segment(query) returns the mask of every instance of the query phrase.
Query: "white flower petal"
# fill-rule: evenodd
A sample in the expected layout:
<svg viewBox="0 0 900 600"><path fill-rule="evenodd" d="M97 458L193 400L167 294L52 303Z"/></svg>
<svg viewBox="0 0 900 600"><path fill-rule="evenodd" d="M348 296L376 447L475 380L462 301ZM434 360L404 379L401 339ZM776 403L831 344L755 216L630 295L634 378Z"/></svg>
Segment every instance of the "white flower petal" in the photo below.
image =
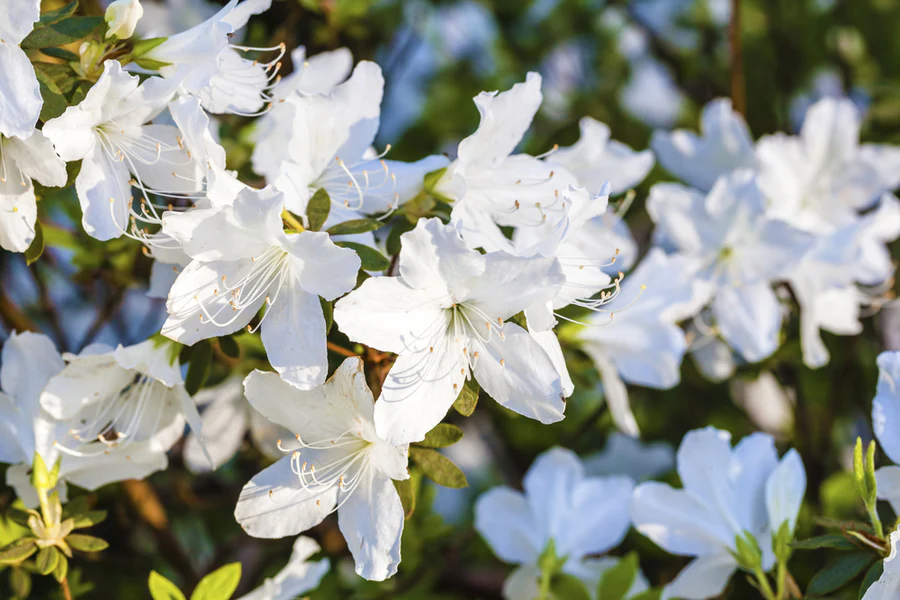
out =
<svg viewBox="0 0 900 600"><path fill-rule="evenodd" d="M699 557L682 570L673 582L666 586L662 597L667 600L674 598L682 598L686 600L701 600L721 595L731 577L737 569L736 561L727 553L718 553Z"/></svg>
<svg viewBox="0 0 900 600"><path fill-rule="evenodd" d="M507 487L495 487L478 497L474 507L475 521L474 526L481 536L487 541L494 553L504 562L518 564L536 563L546 543L540 534L543 524L535 522L535 516L523 494Z"/></svg>
<svg viewBox="0 0 900 600"><path fill-rule="evenodd" d="M0 84L0 134L10 137L28 138L34 130L43 104L39 89L39 84L28 56L13 42L0 40L0 70L3 74Z"/></svg>
<svg viewBox="0 0 900 600"><path fill-rule="evenodd" d="M293 271L273 298L273 302L267 309L261 329L261 337L270 363L286 381L302 389L310 389L325 382L328 369L325 320L319 298L301 288Z"/></svg>
<svg viewBox="0 0 900 600"><path fill-rule="evenodd" d="M339 525L356 564L356 573L367 580L382 581L394 575L397 571L401 558L401 537L405 519L402 505L398 494L391 479L372 470L364 475L365 479L360 483L358 488L340 508L338 512Z"/></svg>
<svg viewBox="0 0 900 600"><path fill-rule="evenodd" d="M784 456L778 466L772 473L766 483L766 506L769 517L769 522L772 532L777 532L783 523L787 521L792 532L795 528L797 519L806 489L806 475L801 456L792 448Z"/></svg>
<svg viewBox="0 0 900 600"><path fill-rule="evenodd" d="M239 449L247 431L249 407L242 394L236 398L223 396L211 403L201 415L204 449L197 433L193 432L186 439L183 454L185 464L192 473L204 473L224 464L234 456ZM212 460L213 465L208 464L207 453Z"/></svg>
<svg viewBox="0 0 900 600"><path fill-rule="evenodd" d="M101 241L105 241L120 237L128 225L128 212L133 199L129 183L130 177L128 168L124 161L115 160L98 144L93 147L83 159L81 169L75 181L75 187L83 213L83 227L89 235Z"/></svg>

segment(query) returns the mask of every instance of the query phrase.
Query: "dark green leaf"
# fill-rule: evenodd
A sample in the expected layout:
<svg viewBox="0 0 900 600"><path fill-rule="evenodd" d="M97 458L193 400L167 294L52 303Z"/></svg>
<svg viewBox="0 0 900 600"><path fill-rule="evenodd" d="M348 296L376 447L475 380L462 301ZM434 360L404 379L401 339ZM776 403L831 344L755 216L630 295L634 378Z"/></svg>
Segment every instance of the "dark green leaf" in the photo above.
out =
<svg viewBox="0 0 900 600"><path fill-rule="evenodd" d="M400 498L402 506L404 511L405 519L409 519L413 514L415 510L416 498L416 491L412 483L412 478L404 480L393 480L394 485Z"/></svg>
<svg viewBox="0 0 900 600"><path fill-rule="evenodd" d="M241 563L232 563L224 566L204 577L197 586L191 596L191 600L225 600L229 599L240 582L241 574Z"/></svg>
<svg viewBox="0 0 900 600"><path fill-rule="evenodd" d="M395 221L392 225L386 241L386 247L387 253L391 256L397 255L401 249L401 235L414 229L414 224L410 223L407 219L401 219Z"/></svg>
<svg viewBox="0 0 900 600"><path fill-rule="evenodd" d="M142 56L151 50L157 47L167 40L167 37L157 37L141 40L133 45L132 56L137 57Z"/></svg>
<svg viewBox="0 0 900 600"><path fill-rule="evenodd" d="M73 516L74 523L74 528L77 529L92 527L104 521L107 516L107 510L96 510L94 511L89 511Z"/></svg>
<svg viewBox="0 0 900 600"><path fill-rule="evenodd" d="M40 92L43 102L40 114L40 119L45 122L51 119L58 117L64 113L67 107L66 99L56 84L41 71L36 70L35 73L39 83Z"/></svg>
<svg viewBox="0 0 900 600"><path fill-rule="evenodd" d="M79 56L71 51L60 48L49 47L41 49L42 53L51 57L70 62L79 60Z"/></svg>
<svg viewBox="0 0 900 600"><path fill-rule="evenodd" d="M57 582L61 582L67 577L68 571L68 560L66 556L59 552L58 561L56 567L53 572L53 577Z"/></svg>
<svg viewBox="0 0 900 600"><path fill-rule="evenodd" d="M797 541L790 544L792 548L800 550L809 550L825 548L832 548L840 550L858 550L858 546L841 534L829 534L821 536Z"/></svg>
<svg viewBox="0 0 900 600"><path fill-rule="evenodd" d="M558 573L553 578L551 582L551 596L553 600L590 600L590 595L584 583L577 577L564 573Z"/></svg>
<svg viewBox="0 0 900 600"><path fill-rule="evenodd" d="M217 338L220 350L228 357L235 359L240 358L240 347L236 341L230 336Z"/></svg>
<svg viewBox="0 0 900 600"><path fill-rule="evenodd" d="M43 253L45 245L42 229L39 222L35 221L35 235L31 243L25 252L26 265L31 265L39 259Z"/></svg>
<svg viewBox="0 0 900 600"><path fill-rule="evenodd" d="M94 17L72 17L34 30L21 42L22 49L40 49L50 47L64 46L83 39L91 34L105 22L102 17L92 16Z"/></svg>
<svg viewBox="0 0 900 600"><path fill-rule="evenodd" d="M49 546L41 549L37 554L35 561L37 572L42 575L47 575L54 571L58 563L60 552L55 546Z"/></svg>
<svg viewBox="0 0 900 600"><path fill-rule="evenodd" d="M39 21L35 26L35 29L50 25L74 14L78 7L78 0L73 0L73 1L55 10L48 11L41 14Z"/></svg>
<svg viewBox="0 0 900 600"><path fill-rule="evenodd" d="M477 405L478 399L480 392L480 386L473 378L467 380L459 394L453 405L454 409L460 414L467 417L472 415Z"/></svg>
<svg viewBox="0 0 900 600"><path fill-rule="evenodd" d="M310 231L319 231L324 225L329 215L331 203L330 197L324 188L319 188L310 199L307 208L307 217Z"/></svg>
<svg viewBox="0 0 900 600"><path fill-rule="evenodd" d="M433 193L433 190L438 181L443 177L447 170L446 167L430 172L425 175L423 179L423 185L424 189L430 193Z"/></svg>
<svg viewBox="0 0 900 600"><path fill-rule="evenodd" d="M22 599L27 598L30 594L32 586L32 579L30 574L21 568L15 568L11 570L10 579L10 585L17 599Z"/></svg>
<svg viewBox="0 0 900 600"><path fill-rule="evenodd" d="M871 566L864 577L859 590L858 599L862 600L867 590L880 578L883 573L883 561L880 560Z"/></svg>
<svg viewBox="0 0 900 600"><path fill-rule="evenodd" d="M91 82L81 81L74 89L70 98L70 104L75 105L80 104L86 96L87 92L91 89L92 85ZM74 177L70 177L70 181L74 181ZM74 163L68 163L67 167L72 164ZM74 176L77 176L77 171ZM80 171L80 164L79 169Z"/></svg>
<svg viewBox="0 0 900 600"><path fill-rule="evenodd" d="M364 218L342 222L331 227L326 231L331 235L346 235L364 233L376 230L382 227L383 223L377 220Z"/></svg>
<svg viewBox="0 0 900 600"><path fill-rule="evenodd" d="M0 564L12 564L20 562L31 556L37 551L37 547L33 538L24 538L15 541L0 549Z"/></svg>
<svg viewBox="0 0 900 600"><path fill-rule="evenodd" d="M32 64L39 78L42 74L45 79L51 81L62 95L69 95L75 88L79 81L77 75L68 64L49 63L37 61Z"/></svg>
<svg viewBox="0 0 900 600"><path fill-rule="evenodd" d="M345 248L353 249L358 255L360 259L362 269L368 271L384 271L390 267L390 260L376 250L363 244L353 242L339 241L335 245Z"/></svg>
<svg viewBox="0 0 900 600"><path fill-rule="evenodd" d="M212 346L208 341L204 340L196 344L191 355L187 373L185 379L185 388L190 395L194 395L200 390L207 378L209 373L212 359Z"/></svg>
<svg viewBox="0 0 900 600"><path fill-rule="evenodd" d="M632 552L622 559L615 565L604 572L597 587L597 597L606 600L623 600L634 583L639 569L638 557L636 553Z"/></svg>
<svg viewBox="0 0 900 600"><path fill-rule="evenodd" d="M867 552L853 552L843 554L832 560L812 578L807 589L807 596L822 596L830 593L842 587L850 582L871 565L876 558L874 554Z"/></svg>
<svg viewBox="0 0 900 600"><path fill-rule="evenodd" d="M92 536L84 534L71 534L66 537L66 541L73 549L85 552L96 552L104 550L108 548L108 544L105 540Z"/></svg>
<svg viewBox="0 0 900 600"><path fill-rule="evenodd" d="M468 487L468 483L464 474L452 461L437 451L432 449L416 447L409 447L410 458L422 471L427 477L436 483L445 487L454 488Z"/></svg>
<svg viewBox="0 0 900 600"><path fill-rule="evenodd" d="M463 433L461 429L454 425L446 423L440 423L427 433L423 441L417 443L417 445L430 448L441 448L450 446L462 439Z"/></svg>
<svg viewBox="0 0 900 600"><path fill-rule="evenodd" d="M650 589L631 597L629 600L660 600L662 593L662 589Z"/></svg>
<svg viewBox="0 0 900 600"><path fill-rule="evenodd" d="M153 600L186 600L183 594L176 585L155 571L151 571L148 582L149 590Z"/></svg>
<svg viewBox="0 0 900 600"><path fill-rule="evenodd" d="M320 297L319 299L321 305L326 326L326 335L329 333L333 325L333 303L324 299Z"/></svg>

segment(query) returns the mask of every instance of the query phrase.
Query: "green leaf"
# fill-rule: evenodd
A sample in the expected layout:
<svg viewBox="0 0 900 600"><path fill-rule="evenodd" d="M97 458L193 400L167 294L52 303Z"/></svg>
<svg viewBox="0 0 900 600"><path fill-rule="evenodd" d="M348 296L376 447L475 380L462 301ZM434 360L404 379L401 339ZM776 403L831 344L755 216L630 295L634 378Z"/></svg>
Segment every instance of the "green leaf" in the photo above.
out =
<svg viewBox="0 0 900 600"><path fill-rule="evenodd" d="M151 596L153 600L186 600L183 594L176 585L155 571L151 571L148 581L148 585Z"/></svg>
<svg viewBox="0 0 900 600"><path fill-rule="evenodd" d="M427 433L423 441L417 443L419 446L431 448L441 448L450 446L458 442L463 437L463 433L461 429L454 425L446 423L440 423Z"/></svg>
<svg viewBox="0 0 900 600"><path fill-rule="evenodd" d="M460 414L466 417L471 416L476 408L480 391L480 386L474 378L467 380L454 403L453 408Z"/></svg>
<svg viewBox="0 0 900 600"><path fill-rule="evenodd" d="M858 546L841 534L829 534L821 536L793 542L789 545L794 549L805 550L812 550L824 548L832 548L840 550L858 550Z"/></svg>
<svg viewBox="0 0 900 600"><path fill-rule="evenodd" d="M62 582L67 577L68 573L68 560L66 556L60 552L58 555L58 559L57 564L53 572L54 579L58 582Z"/></svg>
<svg viewBox="0 0 900 600"><path fill-rule="evenodd" d="M320 297L319 299L321 305L326 326L326 335L329 333L333 325L333 303L324 299Z"/></svg>
<svg viewBox="0 0 900 600"><path fill-rule="evenodd" d="M44 12L46 13L41 14L39 21L35 26L36 29L56 23L74 14L78 7L78 0L73 0L73 1L55 10Z"/></svg>
<svg viewBox="0 0 900 600"><path fill-rule="evenodd" d="M108 543L103 539L84 534L71 534L64 539L73 549L85 552L96 552L104 550L108 547Z"/></svg>
<svg viewBox="0 0 900 600"><path fill-rule="evenodd" d="M37 550L34 538L29 537L17 540L0 549L0 564L11 564L18 563L32 556Z"/></svg>
<svg viewBox="0 0 900 600"><path fill-rule="evenodd" d="M828 562L825 567L812 578L807 589L807 596L822 596L830 593L849 583L867 568L877 558L873 553L861 551L859 552L846 553Z"/></svg>
<svg viewBox="0 0 900 600"><path fill-rule="evenodd" d="M72 517L74 522L74 528L77 529L92 527L104 521L107 516L107 510L95 510L76 515Z"/></svg>
<svg viewBox="0 0 900 600"><path fill-rule="evenodd" d="M45 246L43 232L39 222L35 220L35 235L31 243L24 253L26 262L29 266L38 260L43 253Z"/></svg>
<svg viewBox="0 0 900 600"><path fill-rule="evenodd" d="M234 359L240 358L241 353L239 344L230 336L217 338L220 350L228 357Z"/></svg>
<svg viewBox="0 0 900 600"><path fill-rule="evenodd" d="M208 341L204 340L195 345L191 355L187 373L185 379L185 388L189 395L194 395L200 390L207 378L209 373L212 359L212 346Z"/></svg>
<svg viewBox="0 0 900 600"><path fill-rule="evenodd" d="M241 563L231 563L220 568L204 577L199 583L191 596L191 600L228 600L236 589L240 581L241 575Z"/></svg>
<svg viewBox="0 0 900 600"><path fill-rule="evenodd" d="M452 488L460 488L469 486L467 480L463 472L449 459L437 451L429 448L409 447L410 458L422 471L430 479L441 486Z"/></svg>
<svg viewBox="0 0 900 600"><path fill-rule="evenodd" d="M30 594L32 586L32 576L22 568L13 568L10 574L10 586L17 599L26 599Z"/></svg>
<svg viewBox="0 0 900 600"><path fill-rule="evenodd" d="M415 510L416 500L416 491L411 478L404 480L393 480L395 488L400 498L404 513L405 519L409 519L413 514Z"/></svg>
<svg viewBox="0 0 900 600"><path fill-rule="evenodd" d="M378 251L366 245L354 242L338 241L335 245L345 248L353 249L358 255L360 259L362 269L368 271L383 271L389 268L391 263L387 258Z"/></svg>
<svg viewBox="0 0 900 600"><path fill-rule="evenodd" d="M28 520L31 515L29 512L13 507L9 507L3 516L16 524L26 528L29 528Z"/></svg>
<svg viewBox="0 0 900 600"><path fill-rule="evenodd" d="M165 37L158 37L141 40L133 45L132 56L135 57L140 57L165 42L169 38Z"/></svg>
<svg viewBox="0 0 900 600"><path fill-rule="evenodd" d="M372 219L362 218L364 219L356 219L343 222L330 227L327 231L330 235L346 235L364 233L376 230L383 226L382 222Z"/></svg>
<svg viewBox="0 0 900 600"><path fill-rule="evenodd" d="M597 597L606 600L623 600L634 583L639 569L638 555L632 551L615 565L604 572L597 587Z"/></svg>
<svg viewBox="0 0 900 600"><path fill-rule="evenodd" d="M860 600L864 597L867 590L880 578L883 573L883 561L879 560L870 567L863 579L859 590L858 599Z"/></svg>
<svg viewBox="0 0 900 600"><path fill-rule="evenodd" d="M385 244L387 252L390 256L395 256L400 252L402 245L401 240L401 236L414 228L414 224L410 223L407 219L402 219L400 220L396 220L392 225Z"/></svg>
<svg viewBox="0 0 900 600"><path fill-rule="evenodd" d="M425 174L423 181L423 187L428 193L432 194L435 186L439 180L443 177L447 170L447 168L445 167Z"/></svg>
<svg viewBox="0 0 900 600"><path fill-rule="evenodd" d="M34 70L39 83L40 92L43 102L40 114L40 120L45 122L51 119L58 117L64 113L68 105L64 96L54 81L49 78L42 71Z"/></svg>
<svg viewBox="0 0 900 600"><path fill-rule="evenodd" d="M41 52L46 55L51 57L70 62L75 62L79 61L79 56L71 51L60 48L49 47L41 49Z"/></svg>
<svg viewBox="0 0 900 600"><path fill-rule="evenodd" d="M590 600L591 597L584 583L577 577L564 573L558 573L552 578L550 590L553 600ZM608 600L604 597L603 600Z"/></svg>
<svg viewBox="0 0 900 600"><path fill-rule="evenodd" d="M660 600L662 593L662 589L649 589L632 597L628 600Z"/></svg>
<svg viewBox="0 0 900 600"><path fill-rule="evenodd" d="M79 81L77 75L70 66L66 64L50 63L38 61L32 64L39 79L43 76L47 80L51 81L62 95L66 96L74 90ZM59 49L47 49L41 51L46 53L59 51Z"/></svg>
<svg viewBox="0 0 900 600"><path fill-rule="evenodd" d="M134 63L143 68L152 71L158 71L164 67L169 66L171 63L164 62L144 57L134 57Z"/></svg>
<svg viewBox="0 0 900 600"><path fill-rule="evenodd" d="M34 30L24 39L20 45L23 49L40 49L50 47L64 46L83 39L91 34L105 22L102 17L93 16L91 17L71 17Z"/></svg>
<svg viewBox="0 0 900 600"><path fill-rule="evenodd" d="M307 216L309 229L313 231L320 231L324 225L329 215L331 203L330 197L324 188L319 188L309 200L307 208Z"/></svg>
<svg viewBox="0 0 900 600"><path fill-rule="evenodd" d="M49 546L41 549L38 553L35 560L37 572L42 575L49 575L57 566L60 554L59 550L54 546Z"/></svg>

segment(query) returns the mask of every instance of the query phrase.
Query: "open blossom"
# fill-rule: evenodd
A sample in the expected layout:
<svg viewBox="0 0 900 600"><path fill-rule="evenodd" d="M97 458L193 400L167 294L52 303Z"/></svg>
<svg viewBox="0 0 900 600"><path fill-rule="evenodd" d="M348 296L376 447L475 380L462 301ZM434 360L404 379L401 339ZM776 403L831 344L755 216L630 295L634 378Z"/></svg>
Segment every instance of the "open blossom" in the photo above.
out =
<svg viewBox="0 0 900 600"><path fill-rule="evenodd" d="M792 449L779 461L773 439L768 434L756 433L745 437L732 449L728 432L709 427L687 433L677 453L677 469L684 488L675 489L666 484L655 482L641 483L635 490L631 508L631 516L638 531L672 554L697 557L665 588L663 597L696 600L714 597L722 593L731 577L738 568L736 538L748 534L755 538L762 553L762 570L769 571L775 563L771 537L787 522L792 533L806 487L805 471L799 455Z"/></svg>
<svg viewBox="0 0 900 600"><path fill-rule="evenodd" d="M703 108L701 119L701 135L684 130L654 132L651 146L660 163L665 169L695 188L705 191L711 190L718 178L734 170L745 168L754 169L757 164L754 152L754 143L748 127L742 116L733 110L730 99L716 99Z"/></svg>
<svg viewBox="0 0 900 600"><path fill-rule="evenodd" d="M616 558L594 556L607 552L620 544L630 526L628 511L634 483L628 476L588 477L578 457L568 449L554 448L539 456L528 470L523 482L524 493L505 486L493 488L480 496L475 505L475 527L502 561L519 565L504 583L503 594L509 600L533 600L539 597L538 582L541 576L539 558L552 541L558 558L567 557L562 571L583 580L592 597L604 572L616 564ZM628 595L645 590L647 585L643 577L638 577Z"/></svg>
<svg viewBox="0 0 900 600"><path fill-rule="evenodd" d="M56 153L51 143L38 129L27 139L0 136L0 246L9 251L20 252L27 250L34 238L37 210L36 199L32 179L44 185L58 187L66 185L67 177L65 163Z"/></svg>
<svg viewBox="0 0 900 600"><path fill-rule="evenodd" d="M163 335L190 346L200 340L232 333L248 325L262 307L266 307L265 314L252 329L260 329L270 364L290 382L306 390L324 382L327 371L326 326L319 296L331 301L354 287L361 261L353 250L336 247L326 232L285 233L282 222L283 196L269 188L259 191L247 187L232 204L165 215L163 231L178 241L192 261L179 275L172 287L167 302L168 318L162 328Z"/></svg>
<svg viewBox="0 0 900 600"><path fill-rule="evenodd" d="M783 317L781 305L772 288L772 282L788 275L812 244L812 237L782 221L767 217L765 200L752 171L738 170L720 178L707 195L677 184L659 184L653 187L646 207L657 226L655 237L660 244L695 260L697 277L710 287L710 308L717 330L725 341L748 361L757 362L771 355L777 347Z"/></svg>
<svg viewBox="0 0 900 600"><path fill-rule="evenodd" d="M605 397L616 425L625 433L635 436L640 432L630 406L625 382L660 389L672 388L680 382L680 367L687 345L684 333L677 323L696 314L707 298L701 282L692 275L689 261L684 256L668 256L657 248L650 250L635 270L624 278L617 295L599 311L588 315L574 334L575 340L594 363L601 375Z"/></svg>
<svg viewBox="0 0 900 600"><path fill-rule="evenodd" d="M32 30L35 23L40 19L41 0L11 0L4 3L4 17L0 23L0 73L4 74L0 80L0 135L8 137L28 138L33 132L43 105L39 84L33 67L29 58L19 45Z"/></svg>
<svg viewBox="0 0 900 600"><path fill-rule="evenodd" d="M507 320L530 305L551 300L564 280L555 258L519 258L499 251L484 255L468 248L452 226L446 226L435 218L419 221L414 231L403 234L399 263L400 277L373 277L336 303L334 313L337 326L352 340L399 355L386 378L374 416L379 435L396 444L421 440L446 414L471 374L491 397L513 411L548 424L563 419L564 401L560 379L550 358L525 329Z"/></svg>
<svg viewBox="0 0 900 600"><path fill-rule="evenodd" d="M611 188L611 194L618 195L642 182L655 164L652 150L637 152L628 146L611 138L611 133L608 125L589 117L584 117L579 123L581 135L578 141L572 146L560 149L548 156L547 160L564 167L575 177L579 185L590 190L599 190L607 182Z"/></svg>
<svg viewBox="0 0 900 600"><path fill-rule="evenodd" d="M498 226L538 226L546 221L555 222L564 214L565 207L560 197L561 192L577 182L565 168L525 154L512 154L526 133L542 101L540 74L529 73L525 81L504 92L483 92L473 99L481 116L478 130L458 144L458 156L435 186L435 192L455 201L451 221L459 227L468 246L472 248L482 247L488 250L510 250L510 244Z"/></svg>
<svg viewBox="0 0 900 600"><path fill-rule="evenodd" d="M145 53L141 57L164 64L159 70L162 76L175 82L181 91L199 98L205 109L213 113L255 114L271 99L269 92L280 68L280 61L285 49L284 43L272 48L253 48L231 44L230 39L234 32L244 27L251 16L266 11L271 4L271 0L231 0L208 20L170 37ZM276 52L276 57L266 62L244 58L241 53L250 51Z"/></svg>
<svg viewBox="0 0 900 600"><path fill-rule="evenodd" d="M888 351L880 354L876 360L879 372L876 395L873 400L872 413L873 429L882 451L896 464L879 468L876 472L877 488L879 498L888 500L896 510L900 507L900 465L900 437L897 433L900 426L900 352Z"/></svg>
<svg viewBox="0 0 900 600"><path fill-rule="evenodd" d="M305 594L317 588L321 580L331 567L328 558L315 561L308 560L315 554L320 551L319 545L311 538L304 536L299 536L294 542L292 552L288 564L272 578L267 578L261 586L241 597L237 600L292 600Z"/></svg>
<svg viewBox="0 0 900 600"><path fill-rule="evenodd" d="M105 17L108 27L106 38L115 37L119 39L129 39L133 34L138 22L143 14L143 8L139 0L115 0L108 7L105 13Z"/></svg>
<svg viewBox="0 0 900 600"><path fill-rule="evenodd" d="M145 435L129 444L105 443L96 439L75 439L72 435L96 414L91 407L81 405L79 391L90 395L103 394L115 385L115 378L110 379L87 377L73 381L69 377L71 371L48 337L26 332L12 335L3 346L0 373L0 461L12 465L6 472L7 482L28 507L39 503L28 476L36 453L50 466L60 459L60 483L58 490L64 501L66 494L65 481L92 490L111 482L135 478L140 479L167 466L166 451L182 436L185 420L178 414L168 421L160 419L156 427L143 422ZM51 394L60 387L68 387L67 394L59 398L61 410L56 412L60 419L42 406L46 387Z"/></svg>
<svg viewBox="0 0 900 600"><path fill-rule="evenodd" d="M278 440L287 438L292 434L282 427L274 424L254 409L244 395L243 384L239 378L233 378L213 387L203 389L193 396L197 405L205 408L201 415L203 438L192 432L186 436L183 458L188 469L195 473L207 472L225 463L237 453L248 431L254 446L264 455L272 461L282 456L277 444Z"/></svg>
<svg viewBox="0 0 900 600"><path fill-rule="evenodd" d="M118 61L106 60L102 75L79 104L68 108L61 116L46 123L42 131L53 143L60 156L67 161L82 160L81 169L74 185L82 208L84 229L91 236L103 241L127 234L131 217L137 222L158 221L159 215L147 196L147 191L173 194L197 192L203 179L203 170L182 146L178 128L170 125L157 125L149 122L166 107L172 97L173 87L161 78L151 77L141 84L137 76L124 72ZM144 200L141 213L133 208L132 185L140 189Z"/></svg>
<svg viewBox="0 0 900 600"><path fill-rule="evenodd" d="M384 81L380 67L375 63L363 61L357 65L349 79L323 94L292 93L279 108L281 122L278 129L268 128L269 134L258 138L253 157L254 168L285 194L285 207L296 214L305 215L309 199L319 189L324 189L332 201L326 226L395 209L422 190L424 174L447 165L447 159L439 156L427 157L415 163L405 163L385 160L369 151L378 129Z"/></svg>
<svg viewBox="0 0 900 600"><path fill-rule="evenodd" d="M896 598L900 595L900 560L897 559L898 551L900 551L900 527L890 534L890 554L883 562L883 571L881 576L867 590L861 600L892 600Z"/></svg>
<svg viewBox="0 0 900 600"><path fill-rule="evenodd" d="M333 512L338 512L338 523L356 563L356 573L369 580L383 580L396 573L400 560L400 542L404 521L404 511L393 481L408 479L407 464L408 446L388 443L376 433L373 417L374 400L365 379L362 360L348 357L323 386L307 391L298 390L273 373L253 372L245 381L246 396L253 406L268 419L294 433L297 441L283 440L282 447L288 454L255 476L243 488L235 509L235 519L253 537L276 538L291 536L312 528Z"/></svg>

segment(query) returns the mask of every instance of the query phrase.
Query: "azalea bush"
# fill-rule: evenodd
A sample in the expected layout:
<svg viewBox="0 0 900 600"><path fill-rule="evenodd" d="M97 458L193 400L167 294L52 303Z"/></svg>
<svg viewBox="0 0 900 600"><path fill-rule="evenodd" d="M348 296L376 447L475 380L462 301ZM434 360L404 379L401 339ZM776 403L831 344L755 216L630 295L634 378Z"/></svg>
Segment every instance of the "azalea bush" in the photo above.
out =
<svg viewBox="0 0 900 600"><path fill-rule="evenodd" d="M900 13L889 0L819 1L399 2L288 0L7 0L0 30L0 469L0 598L151 598L155 600L417 599L606 600L827 598L881 600L900 598L900 363L894 257L900 224L896 35Z"/></svg>

